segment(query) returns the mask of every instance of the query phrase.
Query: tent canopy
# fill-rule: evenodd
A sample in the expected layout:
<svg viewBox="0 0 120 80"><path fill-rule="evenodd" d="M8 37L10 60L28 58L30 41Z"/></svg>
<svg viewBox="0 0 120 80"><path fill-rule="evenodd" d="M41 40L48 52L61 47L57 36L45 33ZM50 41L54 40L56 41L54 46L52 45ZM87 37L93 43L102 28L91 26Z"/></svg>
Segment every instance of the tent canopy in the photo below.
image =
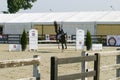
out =
<svg viewBox="0 0 120 80"><path fill-rule="evenodd" d="M25 13L9 14L0 14L0 23L37 23L41 22L39 23L46 22L52 22L56 21L61 22L120 22L120 11L93 11L89 12L52 12L36 13Z"/></svg>

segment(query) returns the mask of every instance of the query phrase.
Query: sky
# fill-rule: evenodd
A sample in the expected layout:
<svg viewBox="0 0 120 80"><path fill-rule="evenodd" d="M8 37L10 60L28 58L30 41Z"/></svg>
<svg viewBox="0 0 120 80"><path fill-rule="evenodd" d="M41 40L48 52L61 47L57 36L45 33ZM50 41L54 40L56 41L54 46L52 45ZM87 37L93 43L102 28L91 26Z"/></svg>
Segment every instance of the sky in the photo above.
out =
<svg viewBox="0 0 120 80"><path fill-rule="evenodd" d="M33 5L33 7L31 9L27 10L21 10L18 12L16 13L26 13L30 12L28 13L45 12L72 12L87 11L114 11L112 10L116 11L120 11L120 0L37 0ZM1 5L0 6L0 11L4 11L7 10L7 3L6 1L8 0L0 0Z"/></svg>

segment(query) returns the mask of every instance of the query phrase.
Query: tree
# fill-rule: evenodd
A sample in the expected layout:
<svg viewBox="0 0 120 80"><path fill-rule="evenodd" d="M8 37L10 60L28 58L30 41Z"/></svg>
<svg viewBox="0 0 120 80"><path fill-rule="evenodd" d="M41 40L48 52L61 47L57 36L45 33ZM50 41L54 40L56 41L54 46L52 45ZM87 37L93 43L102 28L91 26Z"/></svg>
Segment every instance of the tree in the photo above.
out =
<svg viewBox="0 0 120 80"><path fill-rule="evenodd" d="M85 42L87 50L90 50L92 46L92 44L91 33L87 30L86 38L86 42Z"/></svg>
<svg viewBox="0 0 120 80"><path fill-rule="evenodd" d="M25 30L26 29L24 29L22 34L20 44L21 42L21 47L22 51L26 51L25 50L27 46L27 34Z"/></svg>
<svg viewBox="0 0 120 80"><path fill-rule="evenodd" d="M31 9L33 5L32 3L33 3L38 0L7 0L8 13L15 13L19 11L21 9L25 9L23 10L30 9Z"/></svg>

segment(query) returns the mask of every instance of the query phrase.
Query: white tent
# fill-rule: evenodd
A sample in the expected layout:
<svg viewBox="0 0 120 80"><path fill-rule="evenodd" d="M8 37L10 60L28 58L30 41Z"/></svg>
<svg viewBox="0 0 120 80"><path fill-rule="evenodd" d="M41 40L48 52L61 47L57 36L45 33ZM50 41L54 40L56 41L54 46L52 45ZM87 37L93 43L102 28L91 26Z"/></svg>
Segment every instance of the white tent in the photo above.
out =
<svg viewBox="0 0 120 80"><path fill-rule="evenodd" d="M94 12L90 11L92 12L53 12L37 13L26 13L10 14L0 14L0 27L3 27L3 34L21 34L21 33L24 27L27 31L30 29L34 27L34 25L42 25L49 24L53 25L53 22L56 21L59 23L57 24L62 24L65 31L66 32L69 34L75 34L75 30L76 28L80 28L86 31L86 30L90 30L91 34L96 34L96 24L109 23L115 24L114 23L120 24L120 11L92 11Z"/></svg>

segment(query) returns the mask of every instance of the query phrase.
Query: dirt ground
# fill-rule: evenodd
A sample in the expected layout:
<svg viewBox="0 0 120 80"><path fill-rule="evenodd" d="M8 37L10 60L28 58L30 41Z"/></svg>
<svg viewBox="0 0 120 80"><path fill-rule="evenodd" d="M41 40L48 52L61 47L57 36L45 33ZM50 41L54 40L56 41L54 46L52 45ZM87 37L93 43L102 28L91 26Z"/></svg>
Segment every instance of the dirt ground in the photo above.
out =
<svg viewBox="0 0 120 80"><path fill-rule="evenodd" d="M21 51L21 52L16 51L12 52L14 51L9 52L8 49L9 51L9 45L5 44L0 44L1 48L0 46L0 61L7 60L21 59L32 58L34 54L35 55L39 55L41 59L40 69L41 79L42 80L50 80L50 60L51 56L55 56L59 58L64 57L70 57L81 56L81 51L79 50L76 51L75 48L75 46L68 46L68 49L64 50L64 52L61 52L61 49L58 49L57 45L42 45L44 44L40 45L39 43L39 48L37 52L29 52L28 49L24 52ZM0 80L14 80L22 78L31 77L32 77L33 67L34 66L25 66L25 67L9 68L0 69ZM81 72L81 64L79 63L75 63L77 64L64 65L60 65L58 69L59 71L58 70L59 75L70 74ZM114 77L111 76L114 76L116 74L114 70L112 73L111 71L103 71L105 72L101 72L101 76L100 80L109 80L109 79ZM87 53L92 53L108 51L116 51L116 48L120 48L118 47L103 47L103 50L101 51L90 51ZM111 64L111 62L115 63L114 60L116 58L110 57L102 59L104 61L100 63L103 65L108 64ZM89 65L93 64L91 63L89 64L87 65ZM112 58L113 58L113 60L111 59ZM90 78L89 80L91 80Z"/></svg>

